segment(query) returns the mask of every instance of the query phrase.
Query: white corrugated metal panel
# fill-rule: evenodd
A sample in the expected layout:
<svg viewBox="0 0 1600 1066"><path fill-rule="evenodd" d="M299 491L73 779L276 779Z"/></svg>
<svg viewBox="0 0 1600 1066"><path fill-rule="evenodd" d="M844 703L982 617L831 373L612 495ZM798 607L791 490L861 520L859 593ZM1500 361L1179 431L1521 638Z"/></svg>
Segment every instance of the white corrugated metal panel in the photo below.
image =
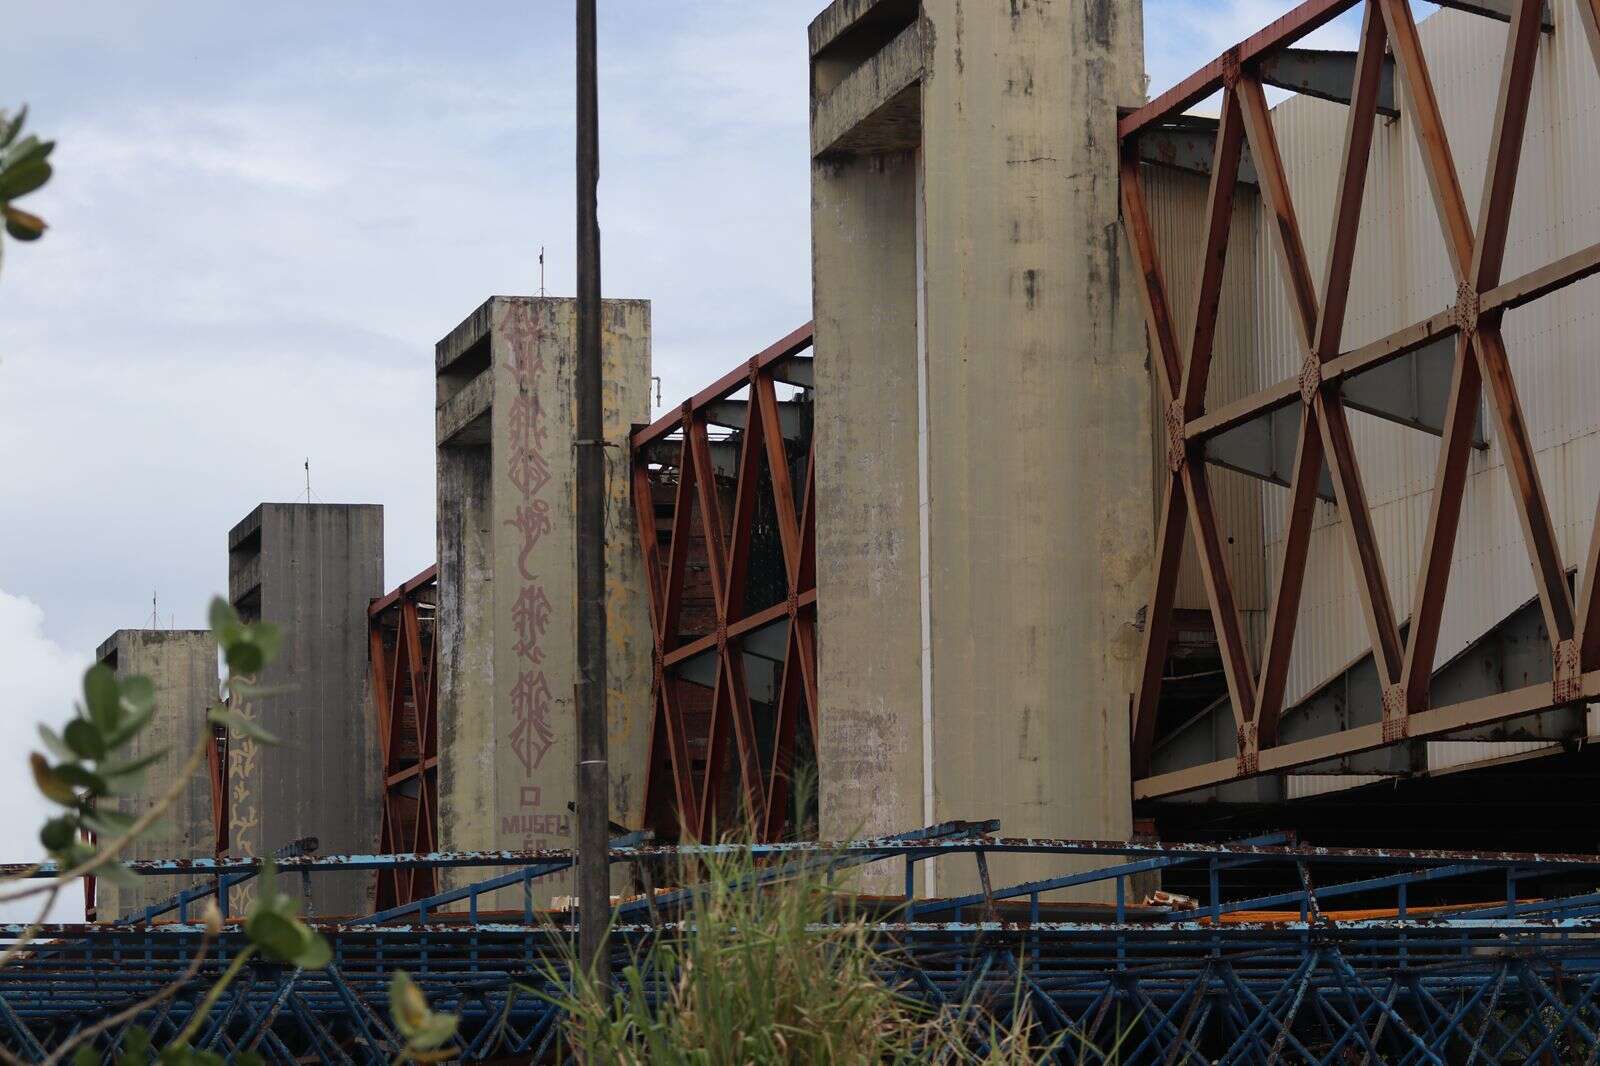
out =
<svg viewBox="0 0 1600 1066"><path fill-rule="evenodd" d="M1291 801L1366 786L1386 779L1381 775L1357 774L1292 774L1285 777L1285 797Z"/></svg>
<svg viewBox="0 0 1600 1066"><path fill-rule="evenodd" d="M1426 743L1427 767L1433 772L1479 764L1541 751L1561 751L1561 745L1543 741L1431 741Z"/></svg>
<svg viewBox="0 0 1600 1066"><path fill-rule="evenodd" d="M1144 187L1180 344L1186 345L1191 332L1205 230L1209 180L1202 176L1160 167L1146 167ZM1263 383L1252 358L1254 317L1248 281L1253 276L1258 212L1254 193L1242 186L1237 194L1229 244L1226 279L1207 397L1212 406L1233 401L1258 389ZM1250 631L1261 628L1252 616L1264 612L1266 597L1261 523L1261 482L1215 466L1208 471L1222 528L1229 541L1229 564L1236 595ZM1176 600L1178 608L1206 609L1208 602L1192 539L1186 548ZM1158 395L1153 404L1157 485L1167 477L1166 456L1165 404ZM1152 374L1153 389L1161 388Z"/></svg>
<svg viewBox="0 0 1600 1066"><path fill-rule="evenodd" d="M1583 563L1600 482L1600 366L1592 341L1600 327L1600 280L1590 279L1507 315L1503 329L1567 566ZM1600 240L1600 196L1593 176L1600 161L1600 79L1569 0L1556 0L1557 33L1542 38L1505 269L1507 280ZM1342 348L1350 349L1434 313L1454 301L1454 279L1404 96L1399 121L1380 121L1375 140ZM1437 659L1442 662L1533 595L1531 572L1493 418L1485 412L1490 449L1473 455ZM1390 595L1402 619L1411 608L1429 518L1439 445L1432 436L1352 411L1352 431L1379 539ZM1479 208L1506 33L1505 24L1455 11L1439 11L1425 20L1420 31L1470 213ZM1369 644L1337 508L1320 504L1290 679L1290 699L1300 698ZM1331 230L1334 189L1341 167L1347 108L1299 96L1274 109L1274 118L1308 254L1320 281ZM1304 346L1290 312L1268 227L1259 226L1257 251L1255 357L1261 382L1297 376ZM1271 584L1280 564L1287 492L1269 487L1262 493L1262 523Z"/></svg>

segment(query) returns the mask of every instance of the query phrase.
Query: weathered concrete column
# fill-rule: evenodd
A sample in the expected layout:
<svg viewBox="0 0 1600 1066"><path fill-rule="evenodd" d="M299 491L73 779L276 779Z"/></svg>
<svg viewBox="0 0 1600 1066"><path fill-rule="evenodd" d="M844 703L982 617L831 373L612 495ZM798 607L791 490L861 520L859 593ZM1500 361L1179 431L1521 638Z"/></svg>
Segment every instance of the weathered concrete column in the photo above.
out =
<svg viewBox="0 0 1600 1066"><path fill-rule="evenodd" d="M156 711L147 727L132 741L128 755L131 760L165 748L166 754L145 770L144 787L137 795L121 797L116 805L120 812L137 817L149 810L158 795L165 792L200 740L212 734L206 712L219 701L218 647L209 630L118 630L98 647L97 660L111 668L118 676L145 675L154 685ZM159 823L124 850L123 858L138 859L211 857L215 852L210 779L204 763ZM121 888L103 877L96 884L96 919L103 921L126 917L168 897L189 884L189 878L140 877L138 887Z"/></svg>
<svg viewBox="0 0 1600 1066"><path fill-rule="evenodd" d="M283 650L260 678L264 694L248 699L242 710L284 743L268 747L242 737L229 738L229 853L267 857L306 838L315 838L319 854L373 853L378 848L382 795L381 769L368 686L368 604L384 592L383 511L379 505L263 503L231 530L229 540L229 598L244 621L265 620L283 629ZM316 874L310 906L318 916L370 914L372 876L368 873Z"/></svg>
<svg viewBox="0 0 1600 1066"><path fill-rule="evenodd" d="M1127 761L1127 700L1150 549L1152 507L1146 350L1135 304L1119 279L1116 106L1143 100L1141 6L1136 0L975 3L958 0L836 0L811 24L814 282L816 327L822 816L826 835L902 830L942 819L1000 817L1005 834L1126 838L1132 828ZM976 887L974 863L947 859L918 888L943 894ZM1015 860L992 863L997 882L1033 876L1039 863Z"/></svg>
<svg viewBox="0 0 1600 1066"><path fill-rule="evenodd" d="M567 298L492 297L436 346L439 546L438 673L440 844L447 849L574 847L575 756L574 684L576 679L574 436L575 302ZM607 555L611 820L636 827L641 818L651 705L651 641L644 574L630 493L627 435L632 425L649 418L650 352L649 303L637 300L603 301L604 415L608 478ZM554 883L555 893L570 891L574 881L565 876ZM484 874L469 871L453 875L455 884Z"/></svg>

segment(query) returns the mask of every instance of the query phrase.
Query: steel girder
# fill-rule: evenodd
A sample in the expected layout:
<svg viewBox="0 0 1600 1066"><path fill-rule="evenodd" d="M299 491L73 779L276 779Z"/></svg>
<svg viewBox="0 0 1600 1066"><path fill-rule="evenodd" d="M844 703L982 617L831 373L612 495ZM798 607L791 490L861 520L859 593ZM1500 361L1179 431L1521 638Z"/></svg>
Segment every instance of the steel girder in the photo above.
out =
<svg viewBox="0 0 1600 1066"><path fill-rule="evenodd" d="M1135 799L1153 799L1415 740L1449 734L1600 697L1600 522L1596 523L1582 588L1573 595L1500 330L1504 312L1600 272L1600 244L1508 281L1501 274L1545 8L1541 0L1515 0L1489 12L1484 5L1456 5L1509 20L1481 207L1475 223L1468 209L1408 0L1309 0L1119 122L1123 221L1141 278L1137 287L1166 405L1167 475L1158 529L1156 574L1148 605L1141 674L1133 698L1132 755ZM1431 700L1432 672L1480 398L1486 390L1498 430L1554 660L1551 681L1451 705ZM1358 349L1340 347L1373 132L1389 57L1403 86L1458 289L1454 305ZM1351 442L1344 384L1357 375L1437 345L1444 338L1454 342L1450 384L1437 429L1443 439L1412 619L1403 628L1392 605L1359 463ZM1384 704L1382 721L1283 743L1279 725L1324 462L1339 510ZM1263 92L1262 64L1323 24L1360 6L1364 11L1327 261L1319 286L1301 239L1294 203ZM1301 374L1209 411L1206 395L1240 156L1246 147L1304 345ZM1209 442L1238 427L1288 412L1297 428L1293 462L1281 476L1291 486L1284 555L1271 603L1261 662L1255 665L1246 641L1208 482ZM1222 660L1237 739L1235 757L1153 774L1150 761L1186 527L1194 533ZM1140 137L1219 89L1222 93L1199 283L1186 337L1170 304L1142 186ZM1600 62L1600 0L1576 0L1577 20Z"/></svg>
<svg viewBox="0 0 1600 1066"><path fill-rule="evenodd" d="M647 788L647 826L682 839L711 839L719 825L750 824L759 840L777 839L790 827L793 768L801 736L814 748L817 715L815 509L809 402L811 329L809 324L789 334L683 403L680 409L632 434L633 491L648 582L654 643L654 708ZM761 535L777 543L765 554L782 579L757 587ZM794 399L779 400L779 385L797 389ZM729 432L719 441L711 437L713 426Z"/></svg>
<svg viewBox="0 0 1600 1066"><path fill-rule="evenodd" d="M437 566L432 566L369 606L370 673L374 716L384 779L380 847L386 853L429 853L438 849L437 657L435 615L438 585ZM378 872L376 899L379 909L398 906L437 891L437 875L429 868L390 868Z"/></svg>
<svg viewBox="0 0 1600 1066"><path fill-rule="evenodd" d="M747 850L755 861L750 890L810 868L904 862L1001 852L1116 857L1114 865L955 900L918 901L912 914L880 900L857 901L887 958L881 978L928 1004L960 1015L980 1006L1003 1024L1021 1009L1055 1047L1051 1061L1141 1063L1211 1062L1416 1063L1594 1061L1600 1030L1600 893L1569 891L1600 878L1600 856L1315 848L1272 837L1215 846L998 838L991 823L939 825L889 838L845 843L613 848L613 862ZM463 1019L455 1050L466 1061L556 1055L561 1017L537 992L558 991L573 929L548 916L466 912L441 897L434 910L421 900L413 922L377 914L363 923L323 924L336 952L332 965L316 973L262 963L247 967L201 1027L198 1045L227 1054L253 1048L271 1061L372 1062L392 1060L399 1047L387 1013L387 981L394 968L406 969L437 1005ZM0 1046L28 1061L100 1019L152 995L178 977L202 939L199 926L181 922L142 928L62 925L0 972ZM453 853L421 856L310 856L284 860L305 874L354 869L534 865L541 877L570 862L568 853ZM162 1042L176 1036L241 940L232 930L194 980L95 1038L108 1058L135 1020ZM611 964L624 967L655 937L674 928L694 887L619 908ZM1132 877L1186 871L1208 890L1195 901L1157 904L1124 898ZM1117 882L1115 907L1051 903L1047 894L1097 880ZM161 874L196 862L130 862L136 874ZM248 873L248 860L199 861L233 876ZM660 996L674 975L648 972L645 987ZM967 1030L979 1051L988 1031L986 1023ZM504 875L477 883L488 892ZM1367 909L1333 911L1333 902Z"/></svg>

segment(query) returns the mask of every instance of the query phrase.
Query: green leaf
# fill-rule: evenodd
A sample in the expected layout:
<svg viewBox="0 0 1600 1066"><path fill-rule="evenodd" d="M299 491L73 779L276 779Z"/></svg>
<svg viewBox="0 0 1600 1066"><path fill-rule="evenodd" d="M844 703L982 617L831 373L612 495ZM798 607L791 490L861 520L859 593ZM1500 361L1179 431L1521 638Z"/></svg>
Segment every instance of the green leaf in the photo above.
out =
<svg viewBox="0 0 1600 1066"><path fill-rule="evenodd" d="M390 1013L397 1028L409 1043L413 1033L417 1032L426 1024L431 1013L423 993L403 970L396 970L391 978L389 989Z"/></svg>
<svg viewBox="0 0 1600 1066"><path fill-rule="evenodd" d="M14 141L24 125L28 111L28 106L24 104L0 133L0 149L7 147ZM0 122L5 117L0 113Z"/></svg>
<svg viewBox="0 0 1600 1066"><path fill-rule="evenodd" d="M151 679L142 675L131 675L121 680L120 685L121 702L124 710L134 714L143 712L153 708L155 701L155 689Z"/></svg>
<svg viewBox="0 0 1600 1066"><path fill-rule="evenodd" d="M137 817L112 808L103 808L95 807L83 812L81 816L82 822L104 838L117 837L127 832L137 821Z"/></svg>
<svg viewBox="0 0 1600 1066"><path fill-rule="evenodd" d="M218 596L211 603L209 615L210 628L220 644L227 646L237 639L242 627L236 611L226 599Z"/></svg>
<svg viewBox="0 0 1600 1066"><path fill-rule="evenodd" d="M60 735L46 726L39 724L38 731L45 744L56 757L62 759L68 759L73 757L73 753Z"/></svg>
<svg viewBox="0 0 1600 1066"><path fill-rule="evenodd" d="M225 658L230 671L237 674L252 675L259 673L266 661L266 657L261 648L251 640L242 638L228 644L225 651Z"/></svg>
<svg viewBox="0 0 1600 1066"><path fill-rule="evenodd" d="M17 240L26 241L38 240L48 227L41 217L8 204L0 209L0 216L4 216L7 232Z"/></svg>
<svg viewBox="0 0 1600 1066"><path fill-rule="evenodd" d="M234 1059L235 1066L266 1066L265 1061L261 1055L252 1051L243 1051L235 1054Z"/></svg>
<svg viewBox="0 0 1600 1066"><path fill-rule="evenodd" d="M97 663L86 672L84 682L85 702L88 712L88 717L106 733L114 731L121 721L120 702L120 689L113 671L103 663Z"/></svg>
<svg viewBox="0 0 1600 1066"><path fill-rule="evenodd" d="M105 756L107 749L105 741L100 730L94 722L83 718L78 718L69 722L65 728L64 739L74 756L85 759L98 760Z"/></svg>
<svg viewBox="0 0 1600 1066"><path fill-rule="evenodd" d="M447 1013L431 1013L427 1023L409 1038L410 1046L423 1050L430 1050L440 1047L454 1036L459 1022L455 1015Z"/></svg>
<svg viewBox="0 0 1600 1066"><path fill-rule="evenodd" d="M250 719L230 708L218 706L211 709L208 713L208 719L211 723L222 725L230 730L269 745L277 745L279 741L277 737L263 729Z"/></svg>
<svg viewBox="0 0 1600 1066"><path fill-rule="evenodd" d="M62 815L47 821L40 831L40 841L48 852L55 853L69 847L76 838L78 828L76 819L69 815Z"/></svg>
<svg viewBox="0 0 1600 1066"><path fill-rule="evenodd" d="M301 951L290 961L297 967L307 970L321 970L328 966L332 958L331 947L323 936L315 931L302 926L306 934L306 941Z"/></svg>
<svg viewBox="0 0 1600 1066"><path fill-rule="evenodd" d="M7 148L0 160L0 164L9 169L42 162L49 156L55 146L54 142L41 141L37 136L30 134Z"/></svg>
<svg viewBox="0 0 1600 1066"><path fill-rule="evenodd" d="M10 165L0 176L0 198L7 201L21 197L41 187L49 180L53 172L49 163L39 158L28 162Z"/></svg>
<svg viewBox="0 0 1600 1066"><path fill-rule="evenodd" d="M260 909L251 915L246 924L246 934L268 957L281 962L292 962L309 949L310 930L292 918L288 918L271 909Z"/></svg>
<svg viewBox="0 0 1600 1066"><path fill-rule="evenodd" d="M155 709L152 705L125 718L114 730L105 732L105 739L108 749L115 750L121 747L146 726L153 716Z"/></svg>
<svg viewBox="0 0 1600 1066"><path fill-rule="evenodd" d="M139 888L143 879L126 868L119 862L113 861L97 868L94 872L97 879L109 882L123 888Z"/></svg>
<svg viewBox="0 0 1600 1066"><path fill-rule="evenodd" d="M59 804L75 807L78 797L69 784L50 768L48 761L37 752L30 754L30 765L36 785L45 797Z"/></svg>
<svg viewBox="0 0 1600 1066"><path fill-rule="evenodd" d="M129 1028L122 1041L120 1054L117 1059L117 1066L144 1066L150 1061L151 1039L148 1030L141 1026L134 1026Z"/></svg>
<svg viewBox="0 0 1600 1066"><path fill-rule="evenodd" d="M73 1056L73 1066L100 1066L101 1060L100 1054L89 1042L79 1045Z"/></svg>
<svg viewBox="0 0 1600 1066"><path fill-rule="evenodd" d="M113 779L139 773L165 756L172 749L168 748L162 748L150 754L129 761L107 762L98 767L98 772L107 779Z"/></svg>
<svg viewBox="0 0 1600 1066"><path fill-rule="evenodd" d="M53 768L54 775L69 785L86 789L95 794L105 794L108 790L108 783L100 776L77 763L67 762L59 764Z"/></svg>
<svg viewBox="0 0 1600 1066"><path fill-rule="evenodd" d="M269 662L275 659L281 646L281 631L279 627L271 623L265 622L256 622L250 626L248 630L252 641L260 650L265 660Z"/></svg>

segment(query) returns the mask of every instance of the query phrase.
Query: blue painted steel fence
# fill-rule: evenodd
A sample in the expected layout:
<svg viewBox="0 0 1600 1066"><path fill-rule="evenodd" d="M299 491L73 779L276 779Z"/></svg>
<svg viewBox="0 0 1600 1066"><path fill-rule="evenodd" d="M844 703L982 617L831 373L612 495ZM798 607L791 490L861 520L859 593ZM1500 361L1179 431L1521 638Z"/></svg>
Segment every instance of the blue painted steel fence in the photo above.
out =
<svg viewBox="0 0 1600 1066"><path fill-rule="evenodd" d="M919 862L949 857L1013 852L1052 855L1077 868L1085 855L1106 856L1109 866L953 899L861 903L894 964L883 977L924 1001L958 1012L980 1004L1003 1019L1022 1006L1044 1031L1061 1036L1059 1061L1102 1063L1594 1063L1600 1056L1600 856L1318 849L1270 836L1216 846L1004 839L990 823L950 823L891 838L848 843L656 848L637 837L617 839L612 858L644 872L712 851L751 850L760 864L752 882L870 863L903 863L908 885ZM571 865L569 853L498 853L292 858L281 866L311 878L321 871L420 866L500 870L456 889L385 914L319 923L336 948L332 964L317 973L263 963L246 967L204 1025L199 1045L227 1053L250 1047L277 1061L386 1062L399 1046L387 1017L386 986L394 968L407 969L437 1007L461 1014L461 1058L555 1060L560 1018L539 995L572 929L563 916L535 912L533 902L547 878ZM181 976L201 941L195 905L221 881L235 886L255 873L251 860L129 863L140 874L195 874L210 878L134 924L46 927L41 941L0 971L0 1046L32 1061L70 1033L135 1004ZM108 1030L97 1045L110 1056L128 1023L144 1024L161 1042L178 1032L241 941L228 932L194 978L173 997ZM619 966L680 915L691 888L651 894L620 906L612 960ZM1112 885L1105 907L1050 902L1049 893L1094 883ZM1131 894L1157 873L1194 898L1156 904ZM510 892L522 907L491 911Z"/></svg>

